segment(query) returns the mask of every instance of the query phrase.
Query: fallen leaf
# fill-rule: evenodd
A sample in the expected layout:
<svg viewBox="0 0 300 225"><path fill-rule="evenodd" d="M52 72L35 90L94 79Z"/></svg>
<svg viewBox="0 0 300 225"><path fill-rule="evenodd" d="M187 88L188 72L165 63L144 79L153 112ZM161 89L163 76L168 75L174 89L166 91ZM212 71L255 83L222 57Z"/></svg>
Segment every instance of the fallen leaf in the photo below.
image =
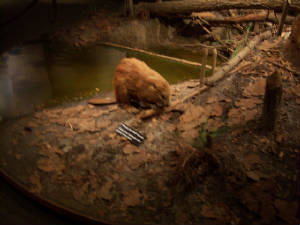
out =
<svg viewBox="0 0 300 225"><path fill-rule="evenodd" d="M52 172L61 173L65 168L65 167L64 163L62 159L56 155L52 155L47 158L43 158L38 160L37 163L38 168L43 171L46 172Z"/></svg>
<svg viewBox="0 0 300 225"><path fill-rule="evenodd" d="M209 104L214 103L218 100L217 99L215 96L211 96L207 98L206 103Z"/></svg>
<svg viewBox="0 0 300 225"><path fill-rule="evenodd" d="M203 107L199 106L190 105L184 113L180 118L180 122L181 121L185 123L191 122L196 120L195 119L195 118L199 118L204 114L204 110Z"/></svg>
<svg viewBox="0 0 300 225"><path fill-rule="evenodd" d="M141 150L138 154L132 154L127 156L128 165L132 170L136 169L142 165L147 162L148 158L145 150Z"/></svg>
<svg viewBox="0 0 300 225"><path fill-rule="evenodd" d="M42 186L40 182L40 177L37 171L34 171L33 175L31 175L29 179L31 183L31 185L29 191L32 193L40 194L42 190Z"/></svg>
<svg viewBox="0 0 300 225"><path fill-rule="evenodd" d="M221 120L220 118L215 118L213 119L209 119L206 127L208 131L213 132L217 131L217 130L223 126L224 126L224 124Z"/></svg>
<svg viewBox="0 0 300 225"><path fill-rule="evenodd" d="M152 141L156 138L155 137L152 132L149 132L147 135L147 141L150 142L154 142Z"/></svg>
<svg viewBox="0 0 300 225"><path fill-rule="evenodd" d="M75 200L79 201L83 200L86 196L85 193L88 192L89 183L86 183L80 186L76 189L73 192L73 196Z"/></svg>
<svg viewBox="0 0 300 225"><path fill-rule="evenodd" d="M181 135L181 137L188 143L192 143L198 136L199 138L199 129L195 129L197 128L193 129L185 130Z"/></svg>
<svg viewBox="0 0 300 225"><path fill-rule="evenodd" d="M106 111L102 110L99 110L97 107L96 109L92 109L81 111L81 113L79 115L80 118L86 118L95 117L99 117L105 114Z"/></svg>
<svg viewBox="0 0 300 225"><path fill-rule="evenodd" d="M219 104L214 104L212 107L211 114L209 115L214 116L221 116L223 113L223 107Z"/></svg>
<svg viewBox="0 0 300 225"><path fill-rule="evenodd" d="M140 149L134 145L130 144L126 144L123 149L123 152L126 154L130 154L138 152L140 152Z"/></svg>
<svg viewBox="0 0 300 225"><path fill-rule="evenodd" d="M261 162L261 160L259 156L257 155L259 154L251 153L247 155L244 158L243 162L247 170L248 168L248 170L255 164L257 164Z"/></svg>
<svg viewBox="0 0 300 225"><path fill-rule="evenodd" d="M109 181L107 182L101 187L99 191L97 191L97 197L100 198L107 200L111 200L112 198L112 194L111 196L110 190L112 187L113 181Z"/></svg>
<svg viewBox="0 0 300 225"><path fill-rule="evenodd" d="M178 124L177 125L178 129L182 131L188 131L206 122L208 115L210 111L200 106L189 105L191 106L187 107L183 115L180 116L179 120L180 120Z"/></svg>
<svg viewBox="0 0 300 225"><path fill-rule="evenodd" d="M253 180L255 181L259 181L260 180L260 176L256 173L253 171L249 171L251 172L247 172L247 176Z"/></svg>
<svg viewBox="0 0 300 225"><path fill-rule="evenodd" d="M97 130L95 124L96 126L96 123L94 119L93 119L87 118L89 119L81 119L79 122L79 124L77 124L78 126L81 131L95 131Z"/></svg>
<svg viewBox="0 0 300 225"><path fill-rule="evenodd" d="M122 210L125 210L128 209L126 208L131 206L131 207L139 205L141 200L142 195L137 188L126 192L123 192L123 199L121 207Z"/></svg>
<svg viewBox="0 0 300 225"><path fill-rule="evenodd" d="M31 121L29 122L28 122L26 126L30 128L37 128L39 125L35 122Z"/></svg>
<svg viewBox="0 0 300 225"><path fill-rule="evenodd" d="M248 109L252 109L253 108L258 104L262 104L264 102L260 99L255 97L254 98L242 99L237 99L235 102L235 106L240 107L244 107Z"/></svg>
<svg viewBox="0 0 300 225"><path fill-rule="evenodd" d="M98 120L96 124L97 128L100 129L108 127L111 125L111 120L105 119L107 120L99 120L101 121Z"/></svg>
<svg viewBox="0 0 300 225"><path fill-rule="evenodd" d="M82 105L77 105L79 106L74 106L66 108L61 111L63 116L70 116L76 114L80 112L84 109L86 108Z"/></svg>
<svg viewBox="0 0 300 225"><path fill-rule="evenodd" d="M284 155L285 154L281 151L279 155L279 158L282 159Z"/></svg>
<svg viewBox="0 0 300 225"><path fill-rule="evenodd" d="M256 78L253 83L250 83L249 86L246 87L243 92L243 96L247 97L256 96L263 96L265 92L266 80L267 79L263 78L259 77L260 78Z"/></svg>
<svg viewBox="0 0 300 225"><path fill-rule="evenodd" d="M237 124L240 124L242 120L241 115L241 114L240 110L235 108L231 108L228 113L228 119L227 124L230 126Z"/></svg>
<svg viewBox="0 0 300 225"><path fill-rule="evenodd" d="M94 119L88 118L72 117L73 118L68 118L64 123L65 125L69 127L73 130L74 129L79 129L84 132L85 131L95 131L96 129L95 123L96 124Z"/></svg>

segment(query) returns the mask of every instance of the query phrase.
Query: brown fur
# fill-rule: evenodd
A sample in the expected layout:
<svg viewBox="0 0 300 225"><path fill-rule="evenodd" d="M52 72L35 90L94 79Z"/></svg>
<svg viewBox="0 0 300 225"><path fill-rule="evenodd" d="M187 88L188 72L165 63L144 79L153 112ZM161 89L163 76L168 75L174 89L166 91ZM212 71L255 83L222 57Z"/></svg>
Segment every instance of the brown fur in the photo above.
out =
<svg viewBox="0 0 300 225"><path fill-rule="evenodd" d="M150 68L143 62L135 58L124 58L116 68L113 82L114 90L115 97L118 103L123 104L132 104L140 106L144 108L161 108L169 105L170 93L170 88L168 82L158 73Z"/></svg>

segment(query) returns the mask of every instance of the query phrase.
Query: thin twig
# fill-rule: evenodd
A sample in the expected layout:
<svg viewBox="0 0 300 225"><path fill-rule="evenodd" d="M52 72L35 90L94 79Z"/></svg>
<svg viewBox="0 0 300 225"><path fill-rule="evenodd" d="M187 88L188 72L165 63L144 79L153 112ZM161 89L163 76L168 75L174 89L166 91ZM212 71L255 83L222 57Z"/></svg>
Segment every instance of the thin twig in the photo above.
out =
<svg viewBox="0 0 300 225"><path fill-rule="evenodd" d="M282 65L280 64L275 62L271 62L272 64L276 66L292 73L298 76L300 76L300 72L287 67L288 66Z"/></svg>

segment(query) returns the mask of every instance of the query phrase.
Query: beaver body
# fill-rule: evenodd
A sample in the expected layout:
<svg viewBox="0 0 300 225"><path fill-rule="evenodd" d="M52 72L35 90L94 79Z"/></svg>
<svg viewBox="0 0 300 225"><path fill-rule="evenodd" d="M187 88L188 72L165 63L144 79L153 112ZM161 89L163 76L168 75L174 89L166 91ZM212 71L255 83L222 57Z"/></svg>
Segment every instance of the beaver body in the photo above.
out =
<svg viewBox="0 0 300 225"><path fill-rule="evenodd" d="M162 108L169 105L170 97L170 88L168 82L157 72L148 67L145 63L135 58L124 58L117 67L115 71L115 75L113 80L114 92L116 100L119 104L132 105L144 108Z"/></svg>

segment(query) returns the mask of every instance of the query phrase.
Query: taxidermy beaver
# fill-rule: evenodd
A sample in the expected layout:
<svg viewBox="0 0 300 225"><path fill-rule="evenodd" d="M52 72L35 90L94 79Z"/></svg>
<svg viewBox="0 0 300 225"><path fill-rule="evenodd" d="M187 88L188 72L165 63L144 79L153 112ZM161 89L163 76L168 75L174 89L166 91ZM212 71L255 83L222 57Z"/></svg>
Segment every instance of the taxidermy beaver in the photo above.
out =
<svg viewBox="0 0 300 225"><path fill-rule="evenodd" d="M123 105L133 105L133 106L147 109L151 109L152 111L146 111L140 115L143 117L151 116L153 113L161 111L164 107L169 106L170 100L170 88L168 82L158 73L150 68L143 62L135 58L124 58L117 67L115 71L115 75L113 81L115 99L111 99L95 98L89 100L88 103L96 105L102 105L113 104L117 103Z"/></svg>
<svg viewBox="0 0 300 225"><path fill-rule="evenodd" d="M162 108L169 105L170 101L170 88L168 82L158 73L150 68L143 62L135 58L124 58L117 67L115 71L115 75L113 81L114 93L116 100L119 104L132 105L144 108Z"/></svg>

